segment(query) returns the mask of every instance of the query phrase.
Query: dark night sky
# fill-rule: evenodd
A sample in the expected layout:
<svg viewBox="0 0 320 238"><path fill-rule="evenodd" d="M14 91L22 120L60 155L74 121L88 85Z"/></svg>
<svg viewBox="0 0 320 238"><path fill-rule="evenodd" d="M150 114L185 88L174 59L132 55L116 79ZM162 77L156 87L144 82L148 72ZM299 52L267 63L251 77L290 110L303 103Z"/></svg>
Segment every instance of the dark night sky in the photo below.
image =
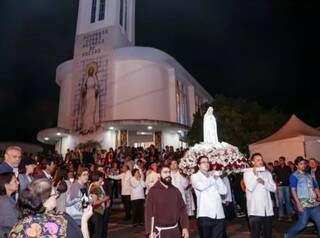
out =
<svg viewBox="0 0 320 238"><path fill-rule="evenodd" d="M320 76L319 46L320 42L319 31L320 16L317 6L317 1L277 0L136 0L136 45L153 47L163 50L174 57L213 95L218 93L233 97L241 97L256 100L267 107L276 106L288 114L295 113L314 126L320 125L320 112L318 111ZM36 133L39 129L56 126L59 95L59 88L55 82L55 70L58 64L73 57L73 47L76 24L78 1L72 0L29 0L25 2L18 0L0 0L0 30L1 34L0 47L0 140L17 140L34 141Z"/></svg>

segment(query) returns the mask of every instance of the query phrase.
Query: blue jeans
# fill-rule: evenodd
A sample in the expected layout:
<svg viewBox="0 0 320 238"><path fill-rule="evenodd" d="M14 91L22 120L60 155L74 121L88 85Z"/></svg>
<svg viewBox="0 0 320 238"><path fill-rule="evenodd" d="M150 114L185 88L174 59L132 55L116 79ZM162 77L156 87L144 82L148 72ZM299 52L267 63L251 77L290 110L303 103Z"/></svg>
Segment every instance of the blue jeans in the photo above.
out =
<svg viewBox="0 0 320 238"><path fill-rule="evenodd" d="M290 195L289 187L287 186L279 186L278 189L279 208L279 217L283 217L284 215L284 208L286 208L286 212L287 216L291 217L292 215L292 208L291 204Z"/></svg>
<svg viewBox="0 0 320 238"><path fill-rule="evenodd" d="M308 208L304 208L304 212L300 213L299 214L298 222L290 228L286 235L286 238L294 238L299 232L305 228L310 218L314 221L317 227L319 234L320 236L320 206L316 206L318 207Z"/></svg>

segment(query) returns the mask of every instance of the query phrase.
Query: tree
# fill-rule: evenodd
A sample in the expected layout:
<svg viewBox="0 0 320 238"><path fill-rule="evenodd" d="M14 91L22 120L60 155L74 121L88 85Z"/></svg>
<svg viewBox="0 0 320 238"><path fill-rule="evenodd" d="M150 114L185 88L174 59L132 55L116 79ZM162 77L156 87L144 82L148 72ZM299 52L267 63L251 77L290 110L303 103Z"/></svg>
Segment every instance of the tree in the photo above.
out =
<svg viewBox="0 0 320 238"><path fill-rule="evenodd" d="M256 102L243 99L239 99L229 98L221 95L217 95L212 103L203 105L202 109L194 114L194 120L191 128L188 133L187 138L188 144L191 146L202 141L203 141L203 116L209 106L214 107L214 112L217 122L219 141L224 141L238 147L244 153L248 153L248 145L258 140L266 137L272 134L283 125L286 120L286 116L281 112L275 108L269 109L264 108Z"/></svg>

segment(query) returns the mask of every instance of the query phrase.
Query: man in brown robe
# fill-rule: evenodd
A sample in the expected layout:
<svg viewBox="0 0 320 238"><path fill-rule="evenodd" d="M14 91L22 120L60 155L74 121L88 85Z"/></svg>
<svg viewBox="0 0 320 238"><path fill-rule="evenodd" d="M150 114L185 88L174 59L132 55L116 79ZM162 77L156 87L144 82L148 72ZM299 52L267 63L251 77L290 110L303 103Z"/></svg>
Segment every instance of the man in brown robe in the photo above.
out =
<svg viewBox="0 0 320 238"><path fill-rule="evenodd" d="M181 237L185 238L189 238L189 222L185 204L181 194L179 190L171 184L170 168L166 166L160 167L160 179L150 190L147 197L145 205L145 233L151 238L177 238ZM154 223L153 230L151 230L152 222L152 216L154 219ZM182 234L180 233L179 224L182 229Z"/></svg>

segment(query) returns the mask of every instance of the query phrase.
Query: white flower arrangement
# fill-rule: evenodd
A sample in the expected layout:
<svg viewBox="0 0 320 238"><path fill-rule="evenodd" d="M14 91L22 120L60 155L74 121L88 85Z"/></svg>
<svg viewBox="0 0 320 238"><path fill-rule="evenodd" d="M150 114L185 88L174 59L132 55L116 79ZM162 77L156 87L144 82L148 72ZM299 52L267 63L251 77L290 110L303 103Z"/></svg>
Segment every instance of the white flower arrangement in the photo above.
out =
<svg viewBox="0 0 320 238"><path fill-rule="evenodd" d="M238 148L229 144L224 142L220 143L212 144L207 144L203 142L190 148L181 160L179 166L188 176L194 173L197 166L197 160L200 156L204 156L208 157L212 170L220 171L228 174L233 173L239 173L244 169L249 167L247 160L244 155L240 152Z"/></svg>

